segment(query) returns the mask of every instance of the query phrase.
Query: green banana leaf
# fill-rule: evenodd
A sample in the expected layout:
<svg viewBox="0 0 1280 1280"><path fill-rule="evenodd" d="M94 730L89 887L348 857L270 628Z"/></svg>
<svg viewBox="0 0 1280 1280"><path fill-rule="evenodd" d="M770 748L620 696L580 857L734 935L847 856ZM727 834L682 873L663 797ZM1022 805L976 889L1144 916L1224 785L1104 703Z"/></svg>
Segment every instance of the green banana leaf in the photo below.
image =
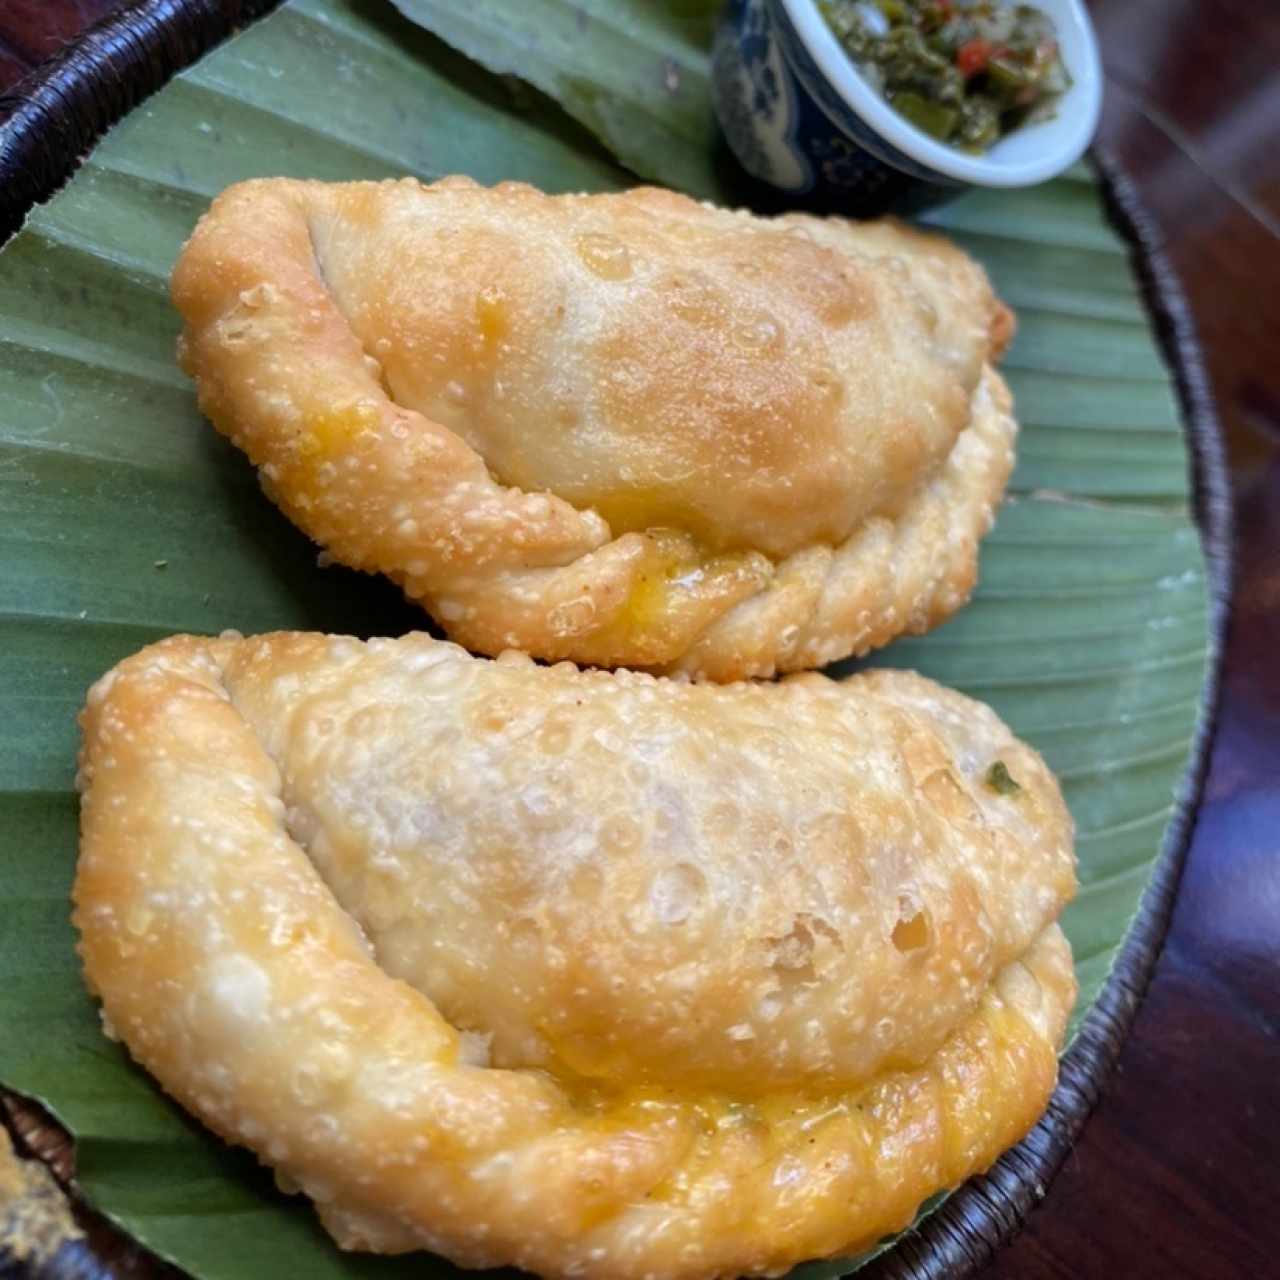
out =
<svg viewBox="0 0 1280 1280"><path fill-rule="evenodd" d="M568 114L594 132L609 150L639 175L703 197L717 196L716 146L719 140L708 87L707 51L723 0L666 0L649 4L608 0L473 0L393 0L402 12L493 72L521 77L555 99Z"/></svg>
<svg viewBox="0 0 1280 1280"><path fill-rule="evenodd" d="M170 632L292 627L388 634L422 623L386 582L316 565L315 550L260 496L246 462L200 421L191 389L172 359L177 323L166 297L167 272L206 200L231 181L271 173L332 179L467 172L484 181L521 177L550 190L611 189L634 182L583 124L636 171L709 196L730 197L708 156L713 136L706 96L707 0L540 0L527 6L402 0L462 53L404 20L383 0L297 0L221 47L133 113L100 144L70 184L0 253L0 1081L43 1101L77 1138L80 1184L88 1198L155 1251L207 1280L452 1274L444 1261L340 1256L301 1201L281 1196L250 1155L223 1147L171 1105L103 1034L79 976L67 906L76 848L75 716L88 683L129 652ZM1159 853L1186 765L1206 671L1208 627L1204 560L1189 511L1188 460L1171 383L1150 336L1124 247L1104 220L1094 180L1082 169L1037 190L972 194L932 216L985 263L1022 324L1006 365L1024 426L1011 496L983 550L981 586L972 605L938 633L897 643L874 660L914 667L990 702L1057 769L1078 826L1082 890L1066 918L1082 987L1077 1026L1105 979ZM522 74L563 103L565 111L496 72ZM846 1273L848 1262L806 1267L810 1278ZM611 67L659 68L614 84Z"/></svg>

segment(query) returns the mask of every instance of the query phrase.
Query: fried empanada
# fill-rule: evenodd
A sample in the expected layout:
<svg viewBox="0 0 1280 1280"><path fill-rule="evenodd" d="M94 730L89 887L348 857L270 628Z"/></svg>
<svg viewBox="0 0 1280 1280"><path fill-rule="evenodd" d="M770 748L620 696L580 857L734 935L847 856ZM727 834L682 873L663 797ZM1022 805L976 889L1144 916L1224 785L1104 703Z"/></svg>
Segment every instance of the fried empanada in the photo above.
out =
<svg viewBox="0 0 1280 1280"><path fill-rule="evenodd" d="M879 670L836 683L816 674L721 688L636 674L539 667L520 654L487 661L420 634L389 641L284 633L255 639L175 637L128 659L92 688L83 718L82 843L74 896L82 959L107 1025L170 1093L225 1139L248 1146L309 1197L342 1247L390 1252L429 1248L467 1266L519 1265L547 1276L704 1278L778 1272L805 1258L849 1253L908 1223L923 1198L987 1166L1034 1123L1048 1098L1075 985L1069 949L1055 919L1075 888L1071 821L1050 771L984 707L912 673Z"/></svg>
<svg viewBox="0 0 1280 1280"><path fill-rule="evenodd" d="M762 220L659 190L549 197L526 185L446 181L328 184L280 179L247 182L225 191L200 222L174 270L173 297L186 322L179 359L196 381L202 410L257 464L266 492L339 562L389 575L458 641L485 654L515 647L540 658L676 671L721 681L817 666L939 623L965 602L975 580L977 550L1011 470L1015 428L1008 391L992 367L1013 326L977 264L943 239L893 223L862 224L797 215Z"/></svg>

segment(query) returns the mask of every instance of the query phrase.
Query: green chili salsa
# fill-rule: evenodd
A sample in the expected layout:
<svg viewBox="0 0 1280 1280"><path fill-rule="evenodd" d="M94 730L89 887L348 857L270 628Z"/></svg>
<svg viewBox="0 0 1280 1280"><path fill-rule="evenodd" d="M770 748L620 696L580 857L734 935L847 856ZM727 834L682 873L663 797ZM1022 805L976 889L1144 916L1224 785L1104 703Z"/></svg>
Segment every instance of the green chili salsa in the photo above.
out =
<svg viewBox="0 0 1280 1280"><path fill-rule="evenodd" d="M897 112L933 138L967 151L982 152L1022 124L1051 116L1058 98L1072 83L1060 57L1056 31L1050 17L1030 5L971 0L818 0L824 18L860 70Z"/></svg>

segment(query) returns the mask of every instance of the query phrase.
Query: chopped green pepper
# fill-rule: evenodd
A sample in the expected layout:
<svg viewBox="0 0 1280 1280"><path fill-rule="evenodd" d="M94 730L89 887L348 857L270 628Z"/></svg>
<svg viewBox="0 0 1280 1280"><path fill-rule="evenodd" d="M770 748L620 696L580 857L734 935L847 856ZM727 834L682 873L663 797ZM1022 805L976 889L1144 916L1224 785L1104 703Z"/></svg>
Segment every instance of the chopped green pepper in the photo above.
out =
<svg viewBox="0 0 1280 1280"><path fill-rule="evenodd" d="M930 100L916 93L908 91L897 93L892 101L895 109L915 126L934 137L944 141L952 135L959 113L955 109Z"/></svg>

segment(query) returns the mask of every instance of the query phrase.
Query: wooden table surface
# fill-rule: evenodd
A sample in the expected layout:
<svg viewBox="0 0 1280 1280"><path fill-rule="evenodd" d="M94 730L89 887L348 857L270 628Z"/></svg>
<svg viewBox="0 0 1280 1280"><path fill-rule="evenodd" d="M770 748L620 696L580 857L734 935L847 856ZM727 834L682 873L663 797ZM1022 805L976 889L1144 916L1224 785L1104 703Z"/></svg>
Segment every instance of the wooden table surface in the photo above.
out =
<svg viewBox="0 0 1280 1280"><path fill-rule="evenodd" d="M1107 1092L1044 1204L983 1273L988 1280L1037 1280L1042 1277L1221 1278L1280 1275L1280 1214L1272 1203L1280 1172L1280 4L1275 0L1091 0L1104 55L1108 90L1100 140L1118 156L1164 233L1200 331L1228 447L1234 489L1236 581L1216 743L1173 923L1151 987ZM0 88L10 84L120 0L0 0ZM119 1274L155 1273L123 1254Z"/></svg>

